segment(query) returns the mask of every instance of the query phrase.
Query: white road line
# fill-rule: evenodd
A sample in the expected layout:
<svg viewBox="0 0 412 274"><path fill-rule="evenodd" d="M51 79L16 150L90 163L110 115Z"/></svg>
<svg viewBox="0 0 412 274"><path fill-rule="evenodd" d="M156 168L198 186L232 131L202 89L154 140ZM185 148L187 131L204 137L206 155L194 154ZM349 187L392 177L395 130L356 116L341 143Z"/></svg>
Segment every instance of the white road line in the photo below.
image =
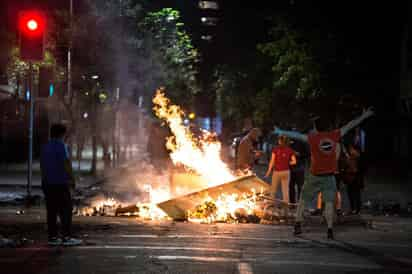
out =
<svg viewBox="0 0 412 274"><path fill-rule="evenodd" d="M211 262L235 262L240 263L247 264L247 262L255 262L261 264L286 265L300 265L317 266L336 267L347 268L370 269L378 269L382 268L378 265L374 264L350 263L350 264L335 262L318 262L310 261L288 260L263 260L259 261L258 259L250 258L244 258L240 259L234 258L216 257L198 256L181 256L163 255L158 256L150 256L150 258L161 260L186 260L190 261ZM247 271L243 273L248 273Z"/></svg>
<svg viewBox="0 0 412 274"><path fill-rule="evenodd" d="M253 237L248 237L230 236L201 234L197 235L183 234L157 235L153 234L136 234L138 235L131 234L127 234L125 235L118 235L115 237L126 238L178 238L187 239L185 238L200 239L210 238L217 239L225 239L242 240L265 241L274 241L284 243L297 243L295 242L304 243L311 242L310 240L302 239L299 238L291 240L286 239L282 238L275 238Z"/></svg>
<svg viewBox="0 0 412 274"><path fill-rule="evenodd" d="M284 261L264 261L267 263L278 265L298 265L319 266L326 266L335 267L350 268L371 269L378 269L382 268L379 265L371 263L363 263L365 264L359 263L350 263L350 264L335 262L324 262L304 261L282 260Z"/></svg>
<svg viewBox="0 0 412 274"><path fill-rule="evenodd" d="M71 248L78 249L118 249L139 250L175 250L196 251L221 252L236 253L241 253L242 251L235 249L213 248L192 247L174 246L135 246L113 245L97 245L95 246L81 246L73 247Z"/></svg>
<svg viewBox="0 0 412 274"><path fill-rule="evenodd" d="M220 257L199 256L181 256L165 255L161 255L159 256L150 256L150 258L152 258L160 260L187 260L192 261L211 262L239 262L240 260L236 258Z"/></svg>
<svg viewBox="0 0 412 274"><path fill-rule="evenodd" d="M354 244L352 245L361 246L366 246L385 247L390 247L405 248L409 248L412 246L407 244L388 243L371 242L359 241L345 241L342 243Z"/></svg>
<svg viewBox="0 0 412 274"><path fill-rule="evenodd" d="M239 263L238 264L238 270L239 274L253 274L253 272L252 268L250 264L245 262L241 262Z"/></svg>

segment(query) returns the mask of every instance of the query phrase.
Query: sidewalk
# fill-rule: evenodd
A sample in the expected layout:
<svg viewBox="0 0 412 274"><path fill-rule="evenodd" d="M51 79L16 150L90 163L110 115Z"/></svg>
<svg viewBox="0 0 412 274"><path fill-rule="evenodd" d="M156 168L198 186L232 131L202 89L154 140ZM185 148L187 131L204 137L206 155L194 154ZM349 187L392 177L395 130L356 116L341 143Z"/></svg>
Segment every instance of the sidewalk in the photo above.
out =
<svg viewBox="0 0 412 274"><path fill-rule="evenodd" d="M19 163L17 164L11 164L0 166L0 187L26 187L27 183L27 169L28 171L27 163ZM72 162L72 167L75 174L81 178L90 177L86 174L91 170L91 160L82 160L81 162L75 161ZM39 161L34 161L32 168L32 188L39 188L41 185L40 164ZM103 173L104 165L102 160L98 160L97 167L98 173Z"/></svg>

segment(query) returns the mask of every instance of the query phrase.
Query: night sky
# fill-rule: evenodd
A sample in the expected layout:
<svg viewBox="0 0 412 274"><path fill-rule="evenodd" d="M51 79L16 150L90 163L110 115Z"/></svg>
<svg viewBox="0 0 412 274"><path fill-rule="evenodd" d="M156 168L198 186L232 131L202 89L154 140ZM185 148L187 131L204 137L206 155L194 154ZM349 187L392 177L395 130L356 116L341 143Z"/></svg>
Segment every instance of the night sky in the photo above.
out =
<svg viewBox="0 0 412 274"><path fill-rule="evenodd" d="M399 96L399 81L400 67L399 60L401 27L406 20L410 20L410 6L403 1L309 1L305 0L249 1L219 1L221 9L215 15L221 20L216 27L206 28L201 25L200 17L208 14L201 13L197 5L198 1L175 0L147 1L153 10L165 7L172 7L181 11L186 28L193 38L195 46L199 48L203 56L201 66L201 79L208 84L215 66L221 64L228 64L240 70L253 64L256 52L256 44L269 40L268 31L272 25L269 18L281 15L291 19L301 29L315 33L326 40L333 36L336 49L336 60L327 67L327 76L322 84L326 87L339 88L345 92L363 100L365 106L373 105L379 114L369 125L376 129L374 133L379 134L383 124L387 130L385 135L389 143L393 131L397 129L396 109ZM61 1L47 0L31 1L1 0L0 5L1 18L7 18L7 26L12 32L15 28L15 19L19 8L30 2L37 3L48 9L67 8L69 1ZM85 11L84 0L74 0L76 13ZM215 36L211 44L201 40L200 36L206 32ZM207 103L208 97L200 102L206 106L213 106L212 102Z"/></svg>
<svg viewBox="0 0 412 274"><path fill-rule="evenodd" d="M247 59L247 56L255 54L257 43L268 40L267 32L270 25L267 18L271 16L284 15L293 19L298 24L325 35L325 40L331 33L336 40L338 54L343 62L341 66L336 66L331 69L330 76L340 80L344 84L359 87L359 93L367 92L372 95L376 92L383 96L395 97L399 89L392 88L398 85L399 65L399 55L400 21L407 18L408 8L393 4L398 1L304 1L300 0L258 1L219 1L221 8L217 15L220 19L218 26L205 30L200 23L201 12L197 7L197 1L174 0L176 1L149 1L153 8L171 6L181 10L187 28L193 36L195 44L204 53L203 64L207 72L218 63L237 63L242 67L242 61ZM2 18L7 18L8 29L14 30L14 19L19 8L32 3L52 9L57 8L67 8L69 1L34 0L30 1L1 0L0 7ZM215 39L211 44L200 40L200 35L205 32L213 34ZM82 1L74 0L76 10L81 9Z"/></svg>

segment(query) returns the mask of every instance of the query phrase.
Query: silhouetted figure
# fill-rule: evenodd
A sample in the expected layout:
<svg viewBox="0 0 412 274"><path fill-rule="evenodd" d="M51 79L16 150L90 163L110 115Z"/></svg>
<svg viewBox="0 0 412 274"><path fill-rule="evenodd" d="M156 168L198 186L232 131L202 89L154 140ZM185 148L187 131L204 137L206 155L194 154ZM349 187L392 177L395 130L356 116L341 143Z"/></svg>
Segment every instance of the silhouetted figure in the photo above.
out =
<svg viewBox="0 0 412 274"><path fill-rule="evenodd" d="M71 238L72 214L72 201L70 188L74 188L75 181L73 176L72 167L67 147L63 140L66 133L66 127L61 124L53 124L50 130L50 141L42 147L41 160L42 187L46 201L48 232L48 245L79 245L82 241L77 239ZM63 239L58 237L57 220L58 215L62 226L62 233Z"/></svg>

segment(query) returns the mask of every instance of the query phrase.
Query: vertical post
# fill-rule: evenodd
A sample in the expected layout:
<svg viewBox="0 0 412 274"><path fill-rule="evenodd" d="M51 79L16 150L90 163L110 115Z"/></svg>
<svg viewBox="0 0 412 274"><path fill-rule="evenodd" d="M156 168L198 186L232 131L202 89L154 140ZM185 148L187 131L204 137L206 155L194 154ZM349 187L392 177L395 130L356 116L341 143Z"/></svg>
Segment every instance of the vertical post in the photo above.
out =
<svg viewBox="0 0 412 274"><path fill-rule="evenodd" d="M71 84L72 80L71 65L71 59L72 39L72 32L71 34L72 29L72 25L73 7L73 0L70 0L69 20L69 27L70 29L68 50L67 57L67 75L68 73L67 80L67 92L68 98L71 98Z"/></svg>
<svg viewBox="0 0 412 274"><path fill-rule="evenodd" d="M29 143L28 150L28 164L27 185L27 196L29 200L31 196L32 180L32 170L33 148L33 134L34 112L34 100L33 79L33 73L32 64L30 61L29 66L29 85L30 95L29 102L30 106L29 113L29 122L28 143Z"/></svg>
<svg viewBox="0 0 412 274"><path fill-rule="evenodd" d="M97 173L97 114L97 107L96 103L97 97L97 88L96 84L95 84L92 90L92 116L91 114L92 122L92 127L91 125L92 133L92 157L91 172L94 177Z"/></svg>

